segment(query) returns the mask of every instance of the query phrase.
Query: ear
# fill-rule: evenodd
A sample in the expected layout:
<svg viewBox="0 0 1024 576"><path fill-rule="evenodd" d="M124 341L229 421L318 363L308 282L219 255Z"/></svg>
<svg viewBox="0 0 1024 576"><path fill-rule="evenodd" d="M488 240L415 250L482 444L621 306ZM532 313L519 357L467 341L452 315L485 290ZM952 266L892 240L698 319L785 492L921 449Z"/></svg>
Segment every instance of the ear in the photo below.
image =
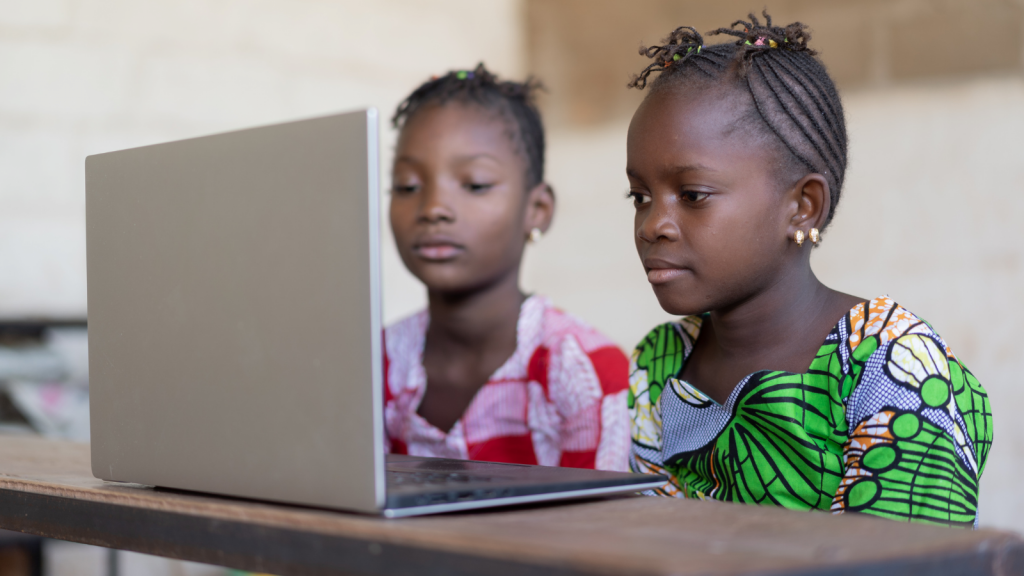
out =
<svg viewBox="0 0 1024 576"><path fill-rule="evenodd" d="M525 228L524 235L528 236L535 227L546 233L553 218L555 206L555 199L554 192L550 185L545 182L542 182L528 192L524 223Z"/></svg>
<svg viewBox="0 0 1024 576"><path fill-rule="evenodd" d="M822 174L813 173L803 177L787 194L792 206L787 231L787 237L792 238L797 230L802 230L805 234L812 228L822 228L830 211L831 199L828 182Z"/></svg>

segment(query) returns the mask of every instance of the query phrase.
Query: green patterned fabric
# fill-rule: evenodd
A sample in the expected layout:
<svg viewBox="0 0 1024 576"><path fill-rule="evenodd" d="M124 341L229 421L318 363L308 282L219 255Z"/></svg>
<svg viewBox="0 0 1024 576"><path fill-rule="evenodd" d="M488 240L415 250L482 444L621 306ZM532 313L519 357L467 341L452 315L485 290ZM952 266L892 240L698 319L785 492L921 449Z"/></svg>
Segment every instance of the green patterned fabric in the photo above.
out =
<svg viewBox="0 0 1024 576"><path fill-rule="evenodd" d="M885 296L855 307L835 326L805 374L763 371L745 377L722 406L678 377L700 331L701 319L693 316L651 330L632 355L629 400L632 428L631 466L635 471L665 473L672 481L652 494L774 505L801 510L858 511L896 519L968 526L976 524L979 481L992 440L992 418L988 396L975 377L962 365L930 326Z"/></svg>

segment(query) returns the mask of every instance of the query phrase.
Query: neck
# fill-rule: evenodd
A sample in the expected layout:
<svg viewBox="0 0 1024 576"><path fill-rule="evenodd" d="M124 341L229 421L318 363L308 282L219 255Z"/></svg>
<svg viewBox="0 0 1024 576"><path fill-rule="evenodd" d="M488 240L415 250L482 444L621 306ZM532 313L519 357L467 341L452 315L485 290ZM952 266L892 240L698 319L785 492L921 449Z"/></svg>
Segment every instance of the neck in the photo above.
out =
<svg viewBox="0 0 1024 576"><path fill-rule="evenodd" d="M793 335L802 334L808 329L809 319L815 319L832 309L830 305L837 293L823 285L813 273L808 263L782 276L765 289L750 297L729 307L711 312L710 319L713 325L716 346L724 356L749 356L753 350L758 355L769 355L773 349L786 347Z"/></svg>
<svg viewBox="0 0 1024 576"><path fill-rule="evenodd" d="M525 295L520 291L518 269L504 278L484 288L468 292L450 293L435 291L428 291L430 322L426 338L433 344L448 348L467 349L471 350L485 348L497 342L504 342L510 335L514 339L520 311Z"/></svg>

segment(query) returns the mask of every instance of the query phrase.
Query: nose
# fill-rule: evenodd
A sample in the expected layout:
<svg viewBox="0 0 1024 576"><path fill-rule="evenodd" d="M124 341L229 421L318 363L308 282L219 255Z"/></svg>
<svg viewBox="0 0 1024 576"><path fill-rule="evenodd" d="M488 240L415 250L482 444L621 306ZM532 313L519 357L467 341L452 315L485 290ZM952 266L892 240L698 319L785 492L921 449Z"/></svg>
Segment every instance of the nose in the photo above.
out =
<svg viewBox="0 0 1024 576"><path fill-rule="evenodd" d="M429 183L423 187L420 200L420 204L418 214L418 221L426 223L455 222L455 212L450 203L449 195L445 194L444 187L436 183Z"/></svg>
<svg viewBox="0 0 1024 576"><path fill-rule="evenodd" d="M660 199L656 195L652 198L650 207L636 223L636 235L638 239L646 243L655 243L662 240L671 242L680 239L680 231L678 221L674 216L673 204Z"/></svg>

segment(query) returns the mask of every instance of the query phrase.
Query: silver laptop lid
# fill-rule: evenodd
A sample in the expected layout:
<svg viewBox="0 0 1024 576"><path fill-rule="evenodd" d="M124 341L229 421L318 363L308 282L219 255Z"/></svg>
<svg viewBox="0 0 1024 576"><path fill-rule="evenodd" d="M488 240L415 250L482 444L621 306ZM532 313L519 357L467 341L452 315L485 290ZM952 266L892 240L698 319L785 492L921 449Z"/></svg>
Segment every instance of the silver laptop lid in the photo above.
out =
<svg viewBox="0 0 1024 576"><path fill-rule="evenodd" d="M93 472L98 478L370 512L379 511L385 499L382 406L377 112L372 109L91 156L86 159L86 184L92 458Z"/></svg>

